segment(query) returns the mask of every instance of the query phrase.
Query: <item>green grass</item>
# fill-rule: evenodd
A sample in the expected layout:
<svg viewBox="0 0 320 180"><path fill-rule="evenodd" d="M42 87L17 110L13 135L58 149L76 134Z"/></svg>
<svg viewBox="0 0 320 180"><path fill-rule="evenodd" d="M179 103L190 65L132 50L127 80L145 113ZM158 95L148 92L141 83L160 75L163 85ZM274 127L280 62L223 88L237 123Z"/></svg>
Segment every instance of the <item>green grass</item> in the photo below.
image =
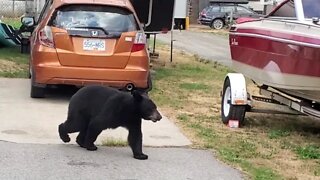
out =
<svg viewBox="0 0 320 180"><path fill-rule="evenodd" d="M29 62L29 55L23 54L20 53L20 49L18 48L0 48L0 59L5 60L11 61L20 64L28 64Z"/></svg>
<svg viewBox="0 0 320 180"><path fill-rule="evenodd" d="M297 148L296 147L296 152L301 159L320 159L320 148L318 146L312 145L309 145L305 146L301 146Z"/></svg>
<svg viewBox="0 0 320 180"><path fill-rule="evenodd" d="M291 172L300 172L299 169L304 167L300 166L306 159L311 162L308 166L309 172L304 172L310 176L318 176L320 173L320 161L317 165L319 145L318 140L319 134L317 129L320 125L310 121L301 117L280 115L254 114L249 113L246 117L246 125L239 129L231 129L222 124L220 114L220 103L221 99L220 94L226 74L232 71L216 62L209 61L196 55L190 55L186 53L181 53L175 54L173 63L168 62L168 50L164 57L160 52L160 59L153 60L153 67L156 72L154 78L154 88L150 94L151 97L164 112L167 113L170 119L175 119L177 124L192 138L193 146L214 151L217 157L227 163L239 168L247 173L251 179L263 180L276 179L295 179L295 174ZM292 170L288 169L286 163L296 163L297 160L297 168ZM272 165L277 160L281 164L283 171ZM299 147L303 144L310 144L318 145L311 147L305 146Z"/></svg>
<svg viewBox="0 0 320 180"><path fill-rule="evenodd" d="M203 108L212 108L213 101L219 102L215 99L211 99L214 94L218 97L225 75L231 70L214 62L209 62L196 56L192 56L193 61L189 63L175 63L165 66L160 66L155 68L156 72L154 88L151 94L152 98L161 106L168 106L176 110L184 110L191 113L194 109L191 107L203 106ZM221 158L230 163L236 164L251 174L254 179L276 179L273 177L281 177L271 169L262 165L258 168L246 165L247 160L258 157L262 157L257 150L257 147L254 141L250 139L244 139L236 134L232 135L228 135L227 142L224 134L216 131L213 122L220 122L220 117L212 114L194 113L190 114L182 113L178 113L176 117L182 124L196 134L197 137L203 141L201 147L208 149L215 149ZM198 102L189 101L190 96L194 96L194 94L199 94L199 96L211 96L207 98L212 101L210 104L205 104L197 105Z"/></svg>
<svg viewBox="0 0 320 180"><path fill-rule="evenodd" d="M19 48L0 48L0 77L13 78L27 78L28 76L28 70L29 56L25 54L21 54ZM12 63L7 63L10 62Z"/></svg>
<svg viewBox="0 0 320 180"><path fill-rule="evenodd" d="M181 85L180 83L180 88L188 90L204 90L208 89L208 85L196 83L182 83Z"/></svg>
<svg viewBox="0 0 320 180"><path fill-rule="evenodd" d="M286 137L290 135L290 132L286 130L278 129L274 130L276 129L273 129L269 131L268 136L270 139L278 139L282 137Z"/></svg>
<svg viewBox="0 0 320 180"><path fill-rule="evenodd" d="M186 114L180 114L177 116L177 120L178 118L179 120L185 122L183 121L188 121L189 120L189 116Z"/></svg>
<svg viewBox="0 0 320 180"><path fill-rule="evenodd" d="M20 18L5 18L1 19L2 22L9 25L13 26L15 29L19 29L21 25L21 21Z"/></svg>
<svg viewBox="0 0 320 180"><path fill-rule="evenodd" d="M274 171L273 169L266 167L256 166L249 162L244 158L239 157L238 153L233 150L235 149L220 149L219 152L220 156L225 160L229 162L238 164L251 175L252 179L259 180L269 180L282 179L280 175L275 172Z"/></svg>
<svg viewBox="0 0 320 180"><path fill-rule="evenodd" d="M10 72L6 71L2 72L0 72L0 77L11 78L27 78L29 75L27 70L19 70L21 71Z"/></svg>
<svg viewBox="0 0 320 180"><path fill-rule="evenodd" d="M127 141L121 140L122 139L106 138L108 139L104 139L102 142L103 147L104 146L119 147L123 147L128 146L128 145Z"/></svg>

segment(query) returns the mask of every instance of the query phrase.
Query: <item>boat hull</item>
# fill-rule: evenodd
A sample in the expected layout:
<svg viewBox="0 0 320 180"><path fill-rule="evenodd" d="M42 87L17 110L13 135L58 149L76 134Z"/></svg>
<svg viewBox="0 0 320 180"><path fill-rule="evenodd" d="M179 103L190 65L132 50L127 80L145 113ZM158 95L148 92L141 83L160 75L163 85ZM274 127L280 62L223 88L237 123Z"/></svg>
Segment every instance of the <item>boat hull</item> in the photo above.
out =
<svg viewBox="0 0 320 180"><path fill-rule="evenodd" d="M21 36L19 35L16 36L15 33L15 31L13 27L9 25L2 23L0 23L0 46L9 47L13 47L21 44Z"/></svg>
<svg viewBox="0 0 320 180"><path fill-rule="evenodd" d="M287 74L276 72L268 71L243 63L237 61L233 61L232 66L235 71L243 74L250 79L252 79L256 84L261 85L265 85L273 87L286 93L298 97L318 102L320 102L320 83L319 78L315 77L307 76L303 76L291 74Z"/></svg>
<svg viewBox="0 0 320 180"><path fill-rule="evenodd" d="M241 73L258 83L270 86L281 90L292 95L313 101L320 102L320 28L318 27L299 23L268 20L260 20L236 25L229 34L230 42L231 54L233 61L233 66L234 70Z"/></svg>

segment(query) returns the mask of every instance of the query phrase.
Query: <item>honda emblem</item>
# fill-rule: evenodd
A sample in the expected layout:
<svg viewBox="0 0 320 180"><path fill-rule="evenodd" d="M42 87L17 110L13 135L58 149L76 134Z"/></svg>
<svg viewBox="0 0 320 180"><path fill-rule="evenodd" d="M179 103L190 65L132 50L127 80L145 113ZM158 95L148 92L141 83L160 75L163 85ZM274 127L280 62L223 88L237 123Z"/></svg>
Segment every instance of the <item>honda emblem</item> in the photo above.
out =
<svg viewBox="0 0 320 180"><path fill-rule="evenodd" d="M91 31L91 35L94 37L98 36L99 32L98 34L98 31Z"/></svg>

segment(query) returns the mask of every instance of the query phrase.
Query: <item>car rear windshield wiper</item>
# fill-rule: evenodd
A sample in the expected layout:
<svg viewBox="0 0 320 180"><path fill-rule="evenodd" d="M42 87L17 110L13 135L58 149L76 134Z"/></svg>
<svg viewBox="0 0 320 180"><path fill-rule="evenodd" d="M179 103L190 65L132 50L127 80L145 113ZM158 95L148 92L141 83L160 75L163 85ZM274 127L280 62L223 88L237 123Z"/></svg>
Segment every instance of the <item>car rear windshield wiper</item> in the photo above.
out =
<svg viewBox="0 0 320 180"><path fill-rule="evenodd" d="M71 28L82 29L92 29L101 30L106 34L104 35L109 35L109 32L103 28L101 27L96 27L86 26L83 26L79 27L73 27Z"/></svg>

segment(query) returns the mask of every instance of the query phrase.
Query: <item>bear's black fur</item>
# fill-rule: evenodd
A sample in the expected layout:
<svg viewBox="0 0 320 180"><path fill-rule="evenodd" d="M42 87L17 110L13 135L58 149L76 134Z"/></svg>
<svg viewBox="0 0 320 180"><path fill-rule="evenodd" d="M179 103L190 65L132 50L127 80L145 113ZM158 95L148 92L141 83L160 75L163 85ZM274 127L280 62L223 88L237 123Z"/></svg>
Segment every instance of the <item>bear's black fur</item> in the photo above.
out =
<svg viewBox="0 0 320 180"><path fill-rule="evenodd" d="M162 118L153 101L145 94L134 90L132 93L124 92L109 87L95 86L88 86L81 89L75 94L72 97L69 104L68 115L67 120L58 127L60 138L65 142L69 142L70 140L68 133L80 132L79 133L75 141L82 147L92 151L98 149L94 144L99 134L104 130L110 128L124 127L128 129L129 133L128 138L128 142L133 152L134 158L139 159L148 159L147 155L143 154L142 149L142 137L141 126L142 118L146 120L151 120L154 122L158 121Z"/></svg>

